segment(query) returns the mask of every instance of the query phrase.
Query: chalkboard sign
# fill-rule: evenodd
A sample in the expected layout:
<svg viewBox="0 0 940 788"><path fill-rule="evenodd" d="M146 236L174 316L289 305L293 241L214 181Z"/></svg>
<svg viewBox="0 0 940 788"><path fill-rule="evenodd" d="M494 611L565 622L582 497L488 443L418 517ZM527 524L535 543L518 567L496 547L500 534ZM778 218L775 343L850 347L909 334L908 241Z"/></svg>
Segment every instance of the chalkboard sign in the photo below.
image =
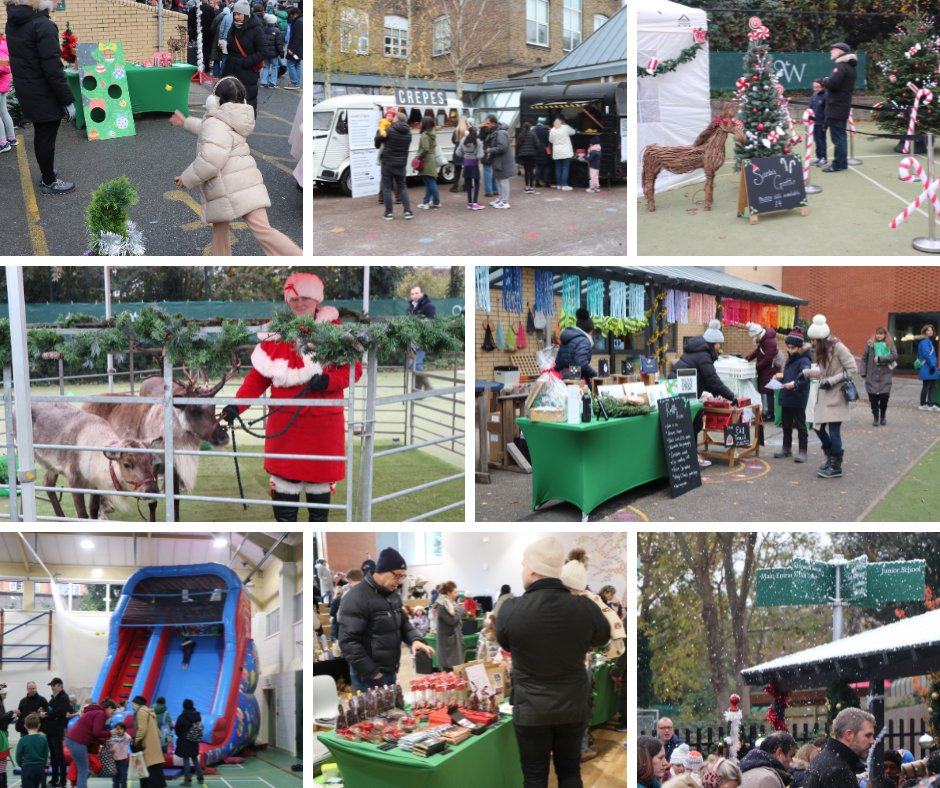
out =
<svg viewBox="0 0 940 788"><path fill-rule="evenodd" d="M679 396L659 400L658 407L662 440L668 469L672 497L675 498L702 485L697 455L695 435L693 430L690 403L685 397Z"/></svg>
<svg viewBox="0 0 940 788"><path fill-rule="evenodd" d="M801 165L797 157L792 154L743 160L741 174L742 182L739 198L739 214L756 223L757 215L796 208L800 208L802 216L807 214L807 201Z"/></svg>
<svg viewBox="0 0 940 788"><path fill-rule="evenodd" d="M751 437L748 423L741 423L739 424L730 424L724 428L724 445L727 447L741 447L746 448L751 446Z"/></svg>

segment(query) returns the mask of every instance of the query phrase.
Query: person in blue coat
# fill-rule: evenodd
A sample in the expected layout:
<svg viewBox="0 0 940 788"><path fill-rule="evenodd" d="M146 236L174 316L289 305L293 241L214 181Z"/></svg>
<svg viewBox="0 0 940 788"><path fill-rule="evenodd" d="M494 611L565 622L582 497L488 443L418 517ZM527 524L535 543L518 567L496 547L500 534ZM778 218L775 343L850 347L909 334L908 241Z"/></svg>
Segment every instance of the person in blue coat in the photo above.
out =
<svg viewBox="0 0 940 788"><path fill-rule="evenodd" d="M585 380L595 377L597 373L591 366L591 354L593 347L593 336L594 324L587 309L579 308L576 313L577 322L575 326L567 328L562 332L560 339L561 345L556 357L555 368L564 378L568 379L572 377L569 371L570 366L578 366L581 370L581 377Z"/></svg>
<svg viewBox="0 0 940 788"><path fill-rule="evenodd" d="M935 396L937 381L940 376L940 369L938 369L938 358L935 346L936 329L932 324L926 324L922 329L922 338L918 344L918 358L916 364L919 378L922 382L922 388L920 396L920 410L940 412L940 406L937 405Z"/></svg>
<svg viewBox="0 0 940 788"><path fill-rule="evenodd" d="M811 347L804 343L804 336L800 327L794 327L785 339L788 357L782 372L776 374L775 378L783 384L779 397L782 415L783 444L780 451L774 453L774 459L792 457L792 428L796 426L798 437L798 452L793 461L804 464L807 460L808 434L806 423L806 412L811 382L802 374L811 367Z"/></svg>

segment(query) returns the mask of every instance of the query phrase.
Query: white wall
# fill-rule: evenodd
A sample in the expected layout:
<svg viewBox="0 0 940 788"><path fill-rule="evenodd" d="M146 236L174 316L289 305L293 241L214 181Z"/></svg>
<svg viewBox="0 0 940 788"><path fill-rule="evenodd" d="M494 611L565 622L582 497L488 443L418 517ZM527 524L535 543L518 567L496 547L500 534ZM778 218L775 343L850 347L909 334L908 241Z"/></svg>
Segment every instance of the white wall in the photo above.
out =
<svg viewBox="0 0 940 788"><path fill-rule="evenodd" d="M516 594L522 594L521 564L524 548L545 535L536 533L448 533L443 535L443 563L428 565L408 565L409 576L421 576L430 579L428 590L444 581L453 580L468 596L491 595L496 600L501 584L508 583ZM562 543L566 551L574 547L583 547L589 556L588 585L594 591L609 583L617 589L618 597L625 601L627 570L627 534L609 533L573 533L550 534Z"/></svg>

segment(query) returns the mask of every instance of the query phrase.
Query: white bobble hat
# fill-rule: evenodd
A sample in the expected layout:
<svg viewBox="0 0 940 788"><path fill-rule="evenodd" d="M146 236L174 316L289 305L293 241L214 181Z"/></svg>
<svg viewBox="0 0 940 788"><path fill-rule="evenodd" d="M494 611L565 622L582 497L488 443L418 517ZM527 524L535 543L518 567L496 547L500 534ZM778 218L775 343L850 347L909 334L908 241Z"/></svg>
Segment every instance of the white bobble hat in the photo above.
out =
<svg viewBox="0 0 940 788"><path fill-rule="evenodd" d="M812 323L808 329L807 336L811 339L824 339L829 337L831 332L825 317L823 314L818 314L813 317Z"/></svg>

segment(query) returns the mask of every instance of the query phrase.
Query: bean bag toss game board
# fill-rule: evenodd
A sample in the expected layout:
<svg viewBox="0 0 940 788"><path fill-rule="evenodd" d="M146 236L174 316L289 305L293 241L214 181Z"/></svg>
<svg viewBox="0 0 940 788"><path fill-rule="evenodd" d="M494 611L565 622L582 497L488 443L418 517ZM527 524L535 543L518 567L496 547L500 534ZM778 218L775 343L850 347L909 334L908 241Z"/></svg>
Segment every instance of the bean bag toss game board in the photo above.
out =
<svg viewBox="0 0 940 788"><path fill-rule="evenodd" d="M97 44L79 44L77 48L77 59L87 136L90 141L131 136L136 134L124 60L123 45L119 42L102 42Z"/></svg>

